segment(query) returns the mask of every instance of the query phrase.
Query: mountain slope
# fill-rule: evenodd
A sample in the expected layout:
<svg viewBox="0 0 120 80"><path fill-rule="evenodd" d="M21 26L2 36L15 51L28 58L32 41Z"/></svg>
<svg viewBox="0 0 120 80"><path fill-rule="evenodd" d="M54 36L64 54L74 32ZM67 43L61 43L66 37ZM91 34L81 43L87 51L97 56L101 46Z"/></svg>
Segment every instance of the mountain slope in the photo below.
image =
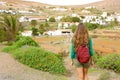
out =
<svg viewBox="0 0 120 80"><path fill-rule="evenodd" d="M6 6L4 5L0 5L0 9L7 9L11 8L15 10L19 10L17 9L21 10L25 10L26 8L30 8L29 9L33 7L37 7L46 6L47 4L40 3L27 1L19 0L1 0L0 2L3 1L1 2L6 2Z"/></svg>
<svg viewBox="0 0 120 80"><path fill-rule="evenodd" d="M101 1L89 4L77 6L75 7L82 7L91 6L95 6L103 11L107 11L105 10L109 11L113 11L114 13L114 11L120 13L120 0L104 0L102 1Z"/></svg>
<svg viewBox="0 0 120 80"><path fill-rule="evenodd" d="M117 12L120 13L120 0L104 0L102 1L101 1L93 3L82 5L66 6L69 7L77 7L78 8L90 6L95 6L99 9L103 11ZM0 5L0 9L5 9L3 8L7 9L5 8L9 9L10 8L17 10L26 10L26 8L29 8L30 9L34 7L39 7L43 6L41 7L45 6L43 7L47 6L48 4L41 3L37 2L33 2L20 0L1 0L0 2L3 1L4 2L8 2L6 3L7 5L6 6ZM54 5L48 5L50 6L56 6Z"/></svg>

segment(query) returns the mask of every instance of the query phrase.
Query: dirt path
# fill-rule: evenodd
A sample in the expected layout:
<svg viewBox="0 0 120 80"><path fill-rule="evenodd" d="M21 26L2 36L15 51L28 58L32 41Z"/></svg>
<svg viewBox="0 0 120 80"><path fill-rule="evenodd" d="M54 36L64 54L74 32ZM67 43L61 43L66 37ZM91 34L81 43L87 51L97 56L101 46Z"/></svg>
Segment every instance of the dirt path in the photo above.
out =
<svg viewBox="0 0 120 80"><path fill-rule="evenodd" d="M53 75L47 72L44 72L30 68L18 62L9 55L11 54L3 53L0 52L0 80L66 80L64 76Z"/></svg>
<svg viewBox="0 0 120 80"><path fill-rule="evenodd" d="M53 75L47 72L44 72L30 68L18 62L14 59L13 59L11 55L6 53L1 52L0 55L0 80L67 80L65 79L70 80L77 80L77 75L75 71L75 68L70 66L70 64L68 64L69 60L69 58L66 58L65 60L65 64L67 68L68 71L70 71L68 75L67 76ZM94 77L94 79L93 78L94 75L90 74L89 73L90 80L96 80L97 80L97 77Z"/></svg>
<svg viewBox="0 0 120 80"><path fill-rule="evenodd" d="M71 66L70 62L70 58L68 57L64 59L65 63L65 65L69 74L68 73L67 79L70 80L78 80L77 77L77 75L76 70L74 66ZM100 74L97 73L97 75L94 71L92 74L91 72L87 75L89 76L89 80L97 80L98 79Z"/></svg>

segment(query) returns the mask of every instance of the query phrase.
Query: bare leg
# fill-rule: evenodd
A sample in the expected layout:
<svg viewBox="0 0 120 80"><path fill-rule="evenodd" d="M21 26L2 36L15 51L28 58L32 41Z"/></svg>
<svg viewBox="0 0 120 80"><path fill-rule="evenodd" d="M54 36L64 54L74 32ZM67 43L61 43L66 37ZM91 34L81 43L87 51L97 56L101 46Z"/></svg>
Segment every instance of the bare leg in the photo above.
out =
<svg viewBox="0 0 120 80"><path fill-rule="evenodd" d="M83 68L82 67L80 68L76 68L78 75L78 80L83 80Z"/></svg>
<svg viewBox="0 0 120 80"><path fill-rule="evenodd" d="M83 68L83 80L88 80L88 68Z"/></svg>

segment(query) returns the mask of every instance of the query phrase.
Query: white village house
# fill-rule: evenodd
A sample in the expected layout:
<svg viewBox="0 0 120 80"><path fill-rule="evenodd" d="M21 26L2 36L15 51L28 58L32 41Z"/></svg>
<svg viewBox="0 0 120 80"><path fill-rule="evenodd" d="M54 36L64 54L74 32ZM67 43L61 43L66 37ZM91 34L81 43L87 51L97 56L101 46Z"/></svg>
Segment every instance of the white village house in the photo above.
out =
<svg viewBox="0 0 120 80"><path fill-rule="evenodd" d="M23 36L32 36L32 31L25 31L20 34Z"/></svg>
<svg viewBox="0 0 120 80"><path fill-rule="evenodd" d="M62 35L72 35L73 34L71 30L72 29L59 29L57 30L45 32L42 34L45 35L55 36Z"/></svg>

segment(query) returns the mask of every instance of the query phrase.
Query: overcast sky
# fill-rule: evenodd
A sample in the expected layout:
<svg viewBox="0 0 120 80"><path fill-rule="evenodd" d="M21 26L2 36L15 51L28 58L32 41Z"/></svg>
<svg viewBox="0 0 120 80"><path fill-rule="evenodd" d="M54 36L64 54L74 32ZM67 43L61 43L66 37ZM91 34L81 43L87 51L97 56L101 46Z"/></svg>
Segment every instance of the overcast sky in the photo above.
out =
<svg viewBox="0 0 120 80"><path fill-rule="evenodd" d="M55 5L78 5L90 3L99 1L103 1L101 0L26 0L28 1L32 1L45 3Z"/></svg>

